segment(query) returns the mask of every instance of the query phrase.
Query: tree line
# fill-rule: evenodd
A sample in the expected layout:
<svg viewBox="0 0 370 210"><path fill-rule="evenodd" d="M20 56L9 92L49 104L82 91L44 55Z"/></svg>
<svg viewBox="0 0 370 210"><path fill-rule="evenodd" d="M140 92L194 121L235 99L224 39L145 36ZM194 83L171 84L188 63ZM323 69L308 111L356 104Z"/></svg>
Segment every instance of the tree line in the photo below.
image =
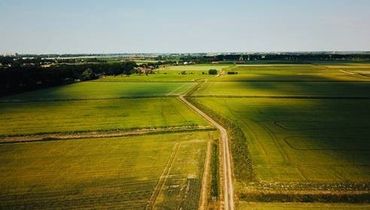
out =
<svg viewBox="0 0 370 210"><path fill-rule="evenodd" d="M8 66L5 68L0 68L0 96L2 96L25 91L61 85L72 83L78 81L83 81L96 79L100 76L107 75L121 75L119 74L129 75L135 72L135 68L138 65L134 62L128 61L127 62L113 63L82 64L68 65L65 64L61 65L52 65L48 67L43 67L39 65L16 65Z"/></svg>
<svg viewBox="0 0 370 210"><path fill-rule="evenodd" d="M344 53L340 54L332 53L264 53L242 54L234 53L236 54L227 54L209 55L199 54L178 55L158 56L157 60L158 59L171 59L176 60L178 64L187 63L215 63L213 62L222 63L284 63L305 63L328 62L370 62L370 53Z"/></svg>

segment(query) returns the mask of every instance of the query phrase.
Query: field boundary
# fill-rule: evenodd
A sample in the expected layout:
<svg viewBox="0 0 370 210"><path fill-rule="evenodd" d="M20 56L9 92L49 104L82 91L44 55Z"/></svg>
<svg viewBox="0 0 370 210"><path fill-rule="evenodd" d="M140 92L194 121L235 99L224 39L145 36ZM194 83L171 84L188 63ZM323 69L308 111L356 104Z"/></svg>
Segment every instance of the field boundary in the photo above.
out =
<svg viewBox="0 0 370 210"><path fill-rule="evenodd" d="M326 147L320 148L302 148L293 144L289 141L289 139L302 137L300 136L288 136L283 138L282 138L285 143L292 149L300 151L370 151L370 148L334 148L324 148ZM342 139L347 139L343 137L342 137ZM338 140L338 137L337 138Z"/></svg>
<svg viewBox="0 0 370 210"><path fill-rule="evenodd" d="M128 130L113 130L91 131L77 132L55 133L36 134L28 135L20 135L0 136L0 145L4 144L27 143L34 142L55 141L66 140L87 139L92 138L103 138L120 137L129 136L148 135L152 134L173 133L190 132L213 131L217 129L209 126L179 126L177 127L168 127L148 128L144 128Z"/></svg>
<svg viewBox="0 0 370 210"><path fill-rule="evenodd" d="M140 96L131 96L113 97L93 98L69 98L61 99L63 98L57 99L42 99L44 98L28 100L12 99L0 99L0 103L23 103L42 102L53 102L72 101L89 101L110 100L129 99L149 99L154 98L152 99L159 98L174 98L180 95L178 94L175 94L171 95L160 95Z"/></svg>
<svg viewBox="0 0 370 210"><path fill-rule="evenodd" d="M327 80L323 79L311 80L268 80L264 79L258 80L238 79L234 79L234 81L231 77L230 79L226 78L227 79L219 80L212 80L212 83L223 83L230 82L228 83L235 82L235 83L242 82L246 82L257 83L261 82L278 83L370 83L370 80Z"/></svg>
<svg viewBox="0 0 370 210"><path fill-rule="evenodd" d="M213 98L248 98L255 99L253 98L260 99L258 98L265 99L321 99L319 100L326 99L344 99L349 100L347 99L359 100L357 99L364 100L370 100L370 96L357 96L359 97L353 96L306 96L284 95L266 96L243 95L239 96L235 95L194 95L190 97L199 98L208 98L206 97Z"/></svg>
<svg viewBox="0 0 370 210"><path fill-rule="evenodd" d="M110 83L144 83L194 83L194 81L190 80L168 80L164 81L160 80L139 80L141 79L135 80L126 80L128 81L121 80L121 81L117 79L118 80L111 80L100 79L96 80L91 80L86 82L101 83L105 83L103 82ZM148 77L150 77L149 75Z"/></svg>
<svg viewBox="0 0 370 210"><path fill-rule="evenodd" d="M365 190L366 191L330 191L314 190L310 191L304 190L285 191L278 190L274 191L258 190L252 190L248 192L244 192L240 193L240 200L244 201L253 202L311 202L334 203L369 203L370 201L369 199L370 195L369 191Z"/></svg>

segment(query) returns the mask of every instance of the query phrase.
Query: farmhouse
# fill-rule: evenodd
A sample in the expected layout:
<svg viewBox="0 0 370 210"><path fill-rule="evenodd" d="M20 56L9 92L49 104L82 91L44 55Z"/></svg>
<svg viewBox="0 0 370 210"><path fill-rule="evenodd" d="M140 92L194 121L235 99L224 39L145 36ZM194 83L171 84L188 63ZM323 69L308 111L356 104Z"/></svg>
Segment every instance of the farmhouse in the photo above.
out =
<svg viewBox="0 0 370 210"><path fill-rule="evenodd" d="M149 67L145 66L139 66L141 67L136 67L135 70L138 74L144 74L148 75L149 74L153 74L154 72L154 67L150 66Z"/></svg>

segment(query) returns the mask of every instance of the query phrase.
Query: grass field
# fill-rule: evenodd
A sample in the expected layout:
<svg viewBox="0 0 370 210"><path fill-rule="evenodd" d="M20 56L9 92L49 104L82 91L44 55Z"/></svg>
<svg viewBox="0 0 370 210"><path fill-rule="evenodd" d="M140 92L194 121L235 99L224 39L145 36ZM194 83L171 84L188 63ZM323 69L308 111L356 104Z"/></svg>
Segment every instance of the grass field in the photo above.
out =
<svg viewBox="0 0 370 210"><path fill-rule="evenodd" d="M280 64L275 64L273 65L240 65L230 66L229 68L225 68L225 75L222 77L214 78L213 81L291 81L325 81L329 80L348 81L370 81L370 64L352 64L330 65L308 64L294 65ZM235 75L230 75L226 72L239 72Z"/></svg>
<svg viewBox="0 0 370 210"><path fill-rule="evenodd" d="M31 100L35 101L40 100L44 101L47 100L62 100L85 99L97 99L132 98L147 97L170 96L175 96L180 94L192 87L195 83L155 82L104 82L104 80L96 80L96 81L76 83L69 85L38 90L0 98L0 101L27 101Z"/></svg>
<svg viewBox="0 0 370 210"><path fill-rule="evenodd" d="M368 140L370 123L368 119L370 115L370 100L344 100L288 99L251 99L229 98L213 98L201 97L198 101L218 113L238 124L245 133L258 180L270 182L367 182L370 178L370 144Z"/></svg>
<svg viewBox="0 0 370 210"><path fill-rule="evenodd" d="M168 127L173 126L190 126L207 125L207 123L177 99L172 97L166 97L164 98L126 99L96 100L58 101L31 102L19 103L0 103L0 135L16 135L63 132L72 132L102 130L113 130L117 129L126 130L141 128Z"/></svg>
<svg viewBox="0 0 370 210"><path fill-rule="evenodd" d="M52 133L116 130L129 130L143 128L171 127L208 125L205 121L188 108L176 98L167 96L176 96L184 92L193 87L195 83L189 82L130 82L124 81L106 82L102 79L90 82L84 82L63 86L27 92L11 96L0 98L0 135L18 135Z"/></svg>
<svg viewBox="0 0 370 210"><path fill-rule="evenodd" d="M0 145L0 205L1 209L25 208L30 209L87 208L103 208L144 209L149 200L154 208L175 208L192 209L199 204L200 181L202 176L207 141L217 137L217 133L209 132L195 132L189 133L141 136L135 137L100 139L87 139L64 141L52 141L29 143L20 143Z"/></svg>
<svg viewBox="0 0 370 210"><path fill-rule="evenodd" d="M370 76L366 75L370 72L370 65L327 66L325 65L258 65L256 66L237 66L226 69L226 72L231 71L238 72L238 75L230 75L226 74L221 77L214 78L208 82L202 84L198 91L194 93L194 96L205 96L209 95L220 96L298 96L325 97L325 96L336 97L370 97Z"/></svg>
<svg viewBox="0 0 370 210"><path fill-rule="evenodd" d="M209 126L207 122L190 109L176 97L193 87L196 83L190 81L180 82L164 79L160 81L144 81L136 82L124 77L112 77L89 82L82 82L64 86L38 90L0 98L0 137L12 136L16 139L0 144L0 186L0 209L16 209L20 208L35 209L104 208L135 209L151 208L158 209L196 209L199 204L202 177L208 140L217 139L217 131L190 131ZM167 133L144 135L140 132L130 137L97 138L91 137L80 139L78 133L91 132L91 136L114 132L142 130L147 128L168 128ZM22 144L15 138L31 137L36 134L54 134L61 135L77 134L73 139L56 140L52 136L38 141L28 140ZM170 128L183 128L189 129L185 132L172 133Z"/></svg>
<svg viewBox="0 0 370 210"><path fill-rule="evenodd" d="M61 134L92 132L122 132L152 128L169 128L186 127L192 129L207 128L209 124L176 97L194 88L190 100L200 104L210 116L226 120L232 145L236 194L240 201L239 209L294 209L298 207L306 209L360 209L369 205L362 205L310 203L274 203L283 200L278 193L302 194L305 201L312 198L304 193L314 191L313 200L317 199L315 191L329 192L337 190L341 193L358 189L369 192L370 168L370 84L370 64L307 65L195 65L169 66L158 69L155 74L107 77L98 80L33 91L0 98L0 138L18 138L41 134ZM47 209L66 208L102 208L143 209L148 205L157 209L194 209L198 208L207 141L218 139L218 131L184 131L176 133L175 132L147 135L140 133L128 137L99 138L95 137L60 140L49 138L27 143L0 141L0 209L19 208ZM261 197L264 202L272 191L277 192L269 203L248 203L248 193ZM215 156L219 148L212 148L211 165L220 167L220 157ZM212 193L219 194L218 189L221 180L211 180ZM218 76L207 75L208 69L216 69L222 74ZM211 169L212 177L219 177L218 170ZM342 202L340 195L334 202ZM239 72L232 76L227 72Z"/></svg>
<svg viewBox="0 0 370 210"><path fill-rule="evenodd" d="M370 82L301 82L296 82L208 82L204 83L194 95L195 96L223 96L252 97L256 96L260 97L265 96L293 96L316 97L370 97Z"/></svg>
<svg viewBox="0 0 370 210"><path fill-rule="evenodd" d="M307 210L313 210L311 209L320 210L340 210L344 209L349 210L360 210L369 209L370 205L368 204L340 204L342 203L336 204L314 203L252 203L242 202L238 207L238 209L243 210L284 210L289 209L296 210L294 209Z"/></svg>
<svg viewBox="0 0 370 210"><path fill-rule="evenodd" d="M199 104L210 114L217 117L229 127L233 146L234 172L237 178L235 183L237 192L241 200L255 201L310 200L333 201L338 202L356 199L343 196L334 192L346 193L358 190L366 193L360 200L365 198L369 188L370 172L370 145L368 139L370 135L370 108L370 65L365 64L357 65L347 65L255 65L235 66L224 69L225 74L202 83L192 95L192 100ZM262 209L285 208L281 204L270 203L256 205ZM245 137L246 144L245 149L241 150L244 146L237 140ZM239 72L230 76L227 71ZM322 196L327 192L333 192L330 196ZM327 208L341 209L339 207L331 206ZM235 130L229 122L237 126ZM244 165L242 158L247 158ZM238 129L242 130L242 134L238 133ZM250 158L252 163L249 169ZM306 208L315 208L309 205ZM315 207L323 206L319 204Z"/></svg>
<svg viewBox="0 0 370 210"><path fill-rule="evenodd" d="M151 74L147 76L143 75L119 76L111 76L102 78L94 81L82 82L63 86L44 89L28 92L0 98L0 102L17 101L29 101L62 100L87 99L102 99L125 98L151 97L170 96L178 96L195 85L195 80L201 79L214 78L214 75L208 75L208 69L217 69L220 71L228 66L222 65L189 65L187 66L171 66L158 69L155 74ZM185 70L185 75L179 74ZM207 74L202 74L203 72Z"/></svg>
<svg viewBox="0 0 370 210"><path fill-rule="evenodd" d="M217 69L220 73L224 69L226 69L230 66L226 65L182 65L180 66L168 66L160 68L155 70L155 74L143 75L132 75L129 77L122 76L112 77L107 77L102 79L102 81L147 81L151 82L156 81L170 81L185 82L189 82L198 80L203 79L211 79L215 77L214 75L208 75L208 69ZM185 72L185 75L180 73Z"/></svg>

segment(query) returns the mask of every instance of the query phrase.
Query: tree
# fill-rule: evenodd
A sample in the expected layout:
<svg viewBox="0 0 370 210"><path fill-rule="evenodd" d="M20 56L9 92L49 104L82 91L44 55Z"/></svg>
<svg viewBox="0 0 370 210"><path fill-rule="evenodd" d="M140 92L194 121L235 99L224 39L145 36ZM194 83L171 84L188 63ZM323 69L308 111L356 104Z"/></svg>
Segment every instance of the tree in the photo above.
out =
<svg viewBox="0 0 370 210"><path fill-rule="evenodd" d="M218 73L219 72L215 69L209 69L208 74L211 75L217 75Z"/></svg>
<svg viewBox="0 0 370 210"><path fill-rule="evenodd" d="M91 80L95 78L97 76L93 73L92 69L88 68L81 74L80 78L82 81L89 80Z"/></svg>

